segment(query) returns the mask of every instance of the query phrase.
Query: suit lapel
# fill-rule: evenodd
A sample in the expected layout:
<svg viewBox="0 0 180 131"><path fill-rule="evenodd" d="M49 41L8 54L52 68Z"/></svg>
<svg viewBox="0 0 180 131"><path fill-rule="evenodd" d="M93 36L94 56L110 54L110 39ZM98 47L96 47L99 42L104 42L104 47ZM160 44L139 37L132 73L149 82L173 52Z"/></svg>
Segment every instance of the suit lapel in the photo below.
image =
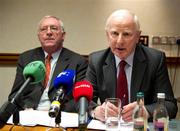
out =
<svg viewBox="0 0 180 131"><path fill-rule="evenodd" d="M66 69L67 69L68 66L70 62L69 63L70 59L70 55L65 48L62 48L62 50L57 61L56 66L54 70L54 71L51 81L49 89L49 92L51 90L53 86L53 82L54 80L57 76L57 75Z"/></svg>
<svg viewBox="0 0 180 131"><path fill-rule="evenodd" d="M131 85L131 102L135 101L136 99L136 94L140 89L141 87L142 89L141 85L143 78L143 77L147 77L145 75L145 70L147 66L147 62L145 58L145 56L141 48L140 47L142 46L137 46L136 49L134 57L133 66L132 72Z"/></svg>
<svg viewBox="0 0 180 131"><path fill-rule="evenodd" d="M43 50L41 49L43 48L37 48L37 49L33 57L34 57L34 60L38 60L43 62L44 64L45 59L45 55Z"/></svg>
<svg viewBox="0 0 180 131"><path fill-rule="evenodd" d="M112 53L110 51L109 53L106 60L105 59L105 64L104 64L103 69L104 79L105 87L107 90L107 94L110 95L106 97L116 97L115 93L116 91L116 69L114 57Z"/></svg>
<svg viewBox="0 0 180 131"><path fill-rule="evenodd" d="M33 57L35 61L39 60L37 61L43 61L41 62L45 63L45 56L44 52L41 47L37 48L35 53ZM43 88L44 89L43 83L44 85L44 81L45 80L41 81L41 85Z"/></svg>

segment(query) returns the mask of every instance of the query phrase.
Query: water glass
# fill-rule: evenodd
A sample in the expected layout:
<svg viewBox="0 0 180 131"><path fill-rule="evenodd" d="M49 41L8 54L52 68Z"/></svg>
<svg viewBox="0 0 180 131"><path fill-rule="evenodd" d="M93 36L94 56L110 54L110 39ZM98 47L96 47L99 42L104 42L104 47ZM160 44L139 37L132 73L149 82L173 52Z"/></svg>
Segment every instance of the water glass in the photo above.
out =
<svg viewBox="0 0 180 131"><path fill-rule="evenodd" d="M120 112L121 102L119 98L107 98L105 101L106 105L105 103L105 117L106 131L116 131L120 130Z"/></svg>

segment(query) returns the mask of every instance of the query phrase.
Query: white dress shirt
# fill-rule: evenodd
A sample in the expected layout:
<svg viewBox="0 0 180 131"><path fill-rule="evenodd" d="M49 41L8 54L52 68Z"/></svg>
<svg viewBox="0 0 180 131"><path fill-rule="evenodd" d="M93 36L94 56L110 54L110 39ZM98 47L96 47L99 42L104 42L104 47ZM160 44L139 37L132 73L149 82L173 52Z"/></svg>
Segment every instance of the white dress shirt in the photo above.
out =
<svg viewBox="0 0 180 131"><path fill-rule="evenodd" d="M61 52L61 50L58 51L52 54L51 66L50 77L49 75L49 80L46 87L45 88L45 89L41 97L40 101L38 105L37 110L49 110L51 103L48 96L49 87L51 82L51 79L53 75L54 70L56 66L57 61ZM45 58L46 58L48 54L47 52L43 52L45 53Z"/></svg>

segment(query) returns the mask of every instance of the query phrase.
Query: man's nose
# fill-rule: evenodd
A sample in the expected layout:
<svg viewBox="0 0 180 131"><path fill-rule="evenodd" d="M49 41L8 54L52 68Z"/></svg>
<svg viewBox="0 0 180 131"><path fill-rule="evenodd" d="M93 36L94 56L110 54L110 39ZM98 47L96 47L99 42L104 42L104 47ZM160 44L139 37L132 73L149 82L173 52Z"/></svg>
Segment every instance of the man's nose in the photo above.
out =
<svg viewBox="0 0 180 131"><path fill-rule="evenodd" d="M52 33L52 31L50 27L47 28L47 33Z"/></svg>
<svg viewBox="0 0 180 131"><path fill-rule="evenodd" d="M119 43L123 42L123 38L122 34L119 34L117 38L117 43Z"/></svg>
<svg viewBox="0 0 180 131"><path fill-rule="evenodd" d="M52 35L52 31L50 27L48 27L47 30L47 35Z"/></svg>

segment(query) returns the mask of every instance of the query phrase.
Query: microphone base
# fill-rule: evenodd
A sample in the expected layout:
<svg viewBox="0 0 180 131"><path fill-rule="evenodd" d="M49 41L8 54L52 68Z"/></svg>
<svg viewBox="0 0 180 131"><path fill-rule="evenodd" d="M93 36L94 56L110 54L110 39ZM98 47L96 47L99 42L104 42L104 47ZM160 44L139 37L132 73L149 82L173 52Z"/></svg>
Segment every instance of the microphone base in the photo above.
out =
<svg viewBox="0 0 180 131"><path fill-rule="evenodd" d="M8 101L4 103L0 109L0 128L3 127L11 116L13 114L17 111L17 106L15 104Z"/></svg>
<svg viewBox="0 0 180 131"><path fill-rule="evenodd" d="M83 131L87 130L87 124L79 124L79 131Z"/></svg>

